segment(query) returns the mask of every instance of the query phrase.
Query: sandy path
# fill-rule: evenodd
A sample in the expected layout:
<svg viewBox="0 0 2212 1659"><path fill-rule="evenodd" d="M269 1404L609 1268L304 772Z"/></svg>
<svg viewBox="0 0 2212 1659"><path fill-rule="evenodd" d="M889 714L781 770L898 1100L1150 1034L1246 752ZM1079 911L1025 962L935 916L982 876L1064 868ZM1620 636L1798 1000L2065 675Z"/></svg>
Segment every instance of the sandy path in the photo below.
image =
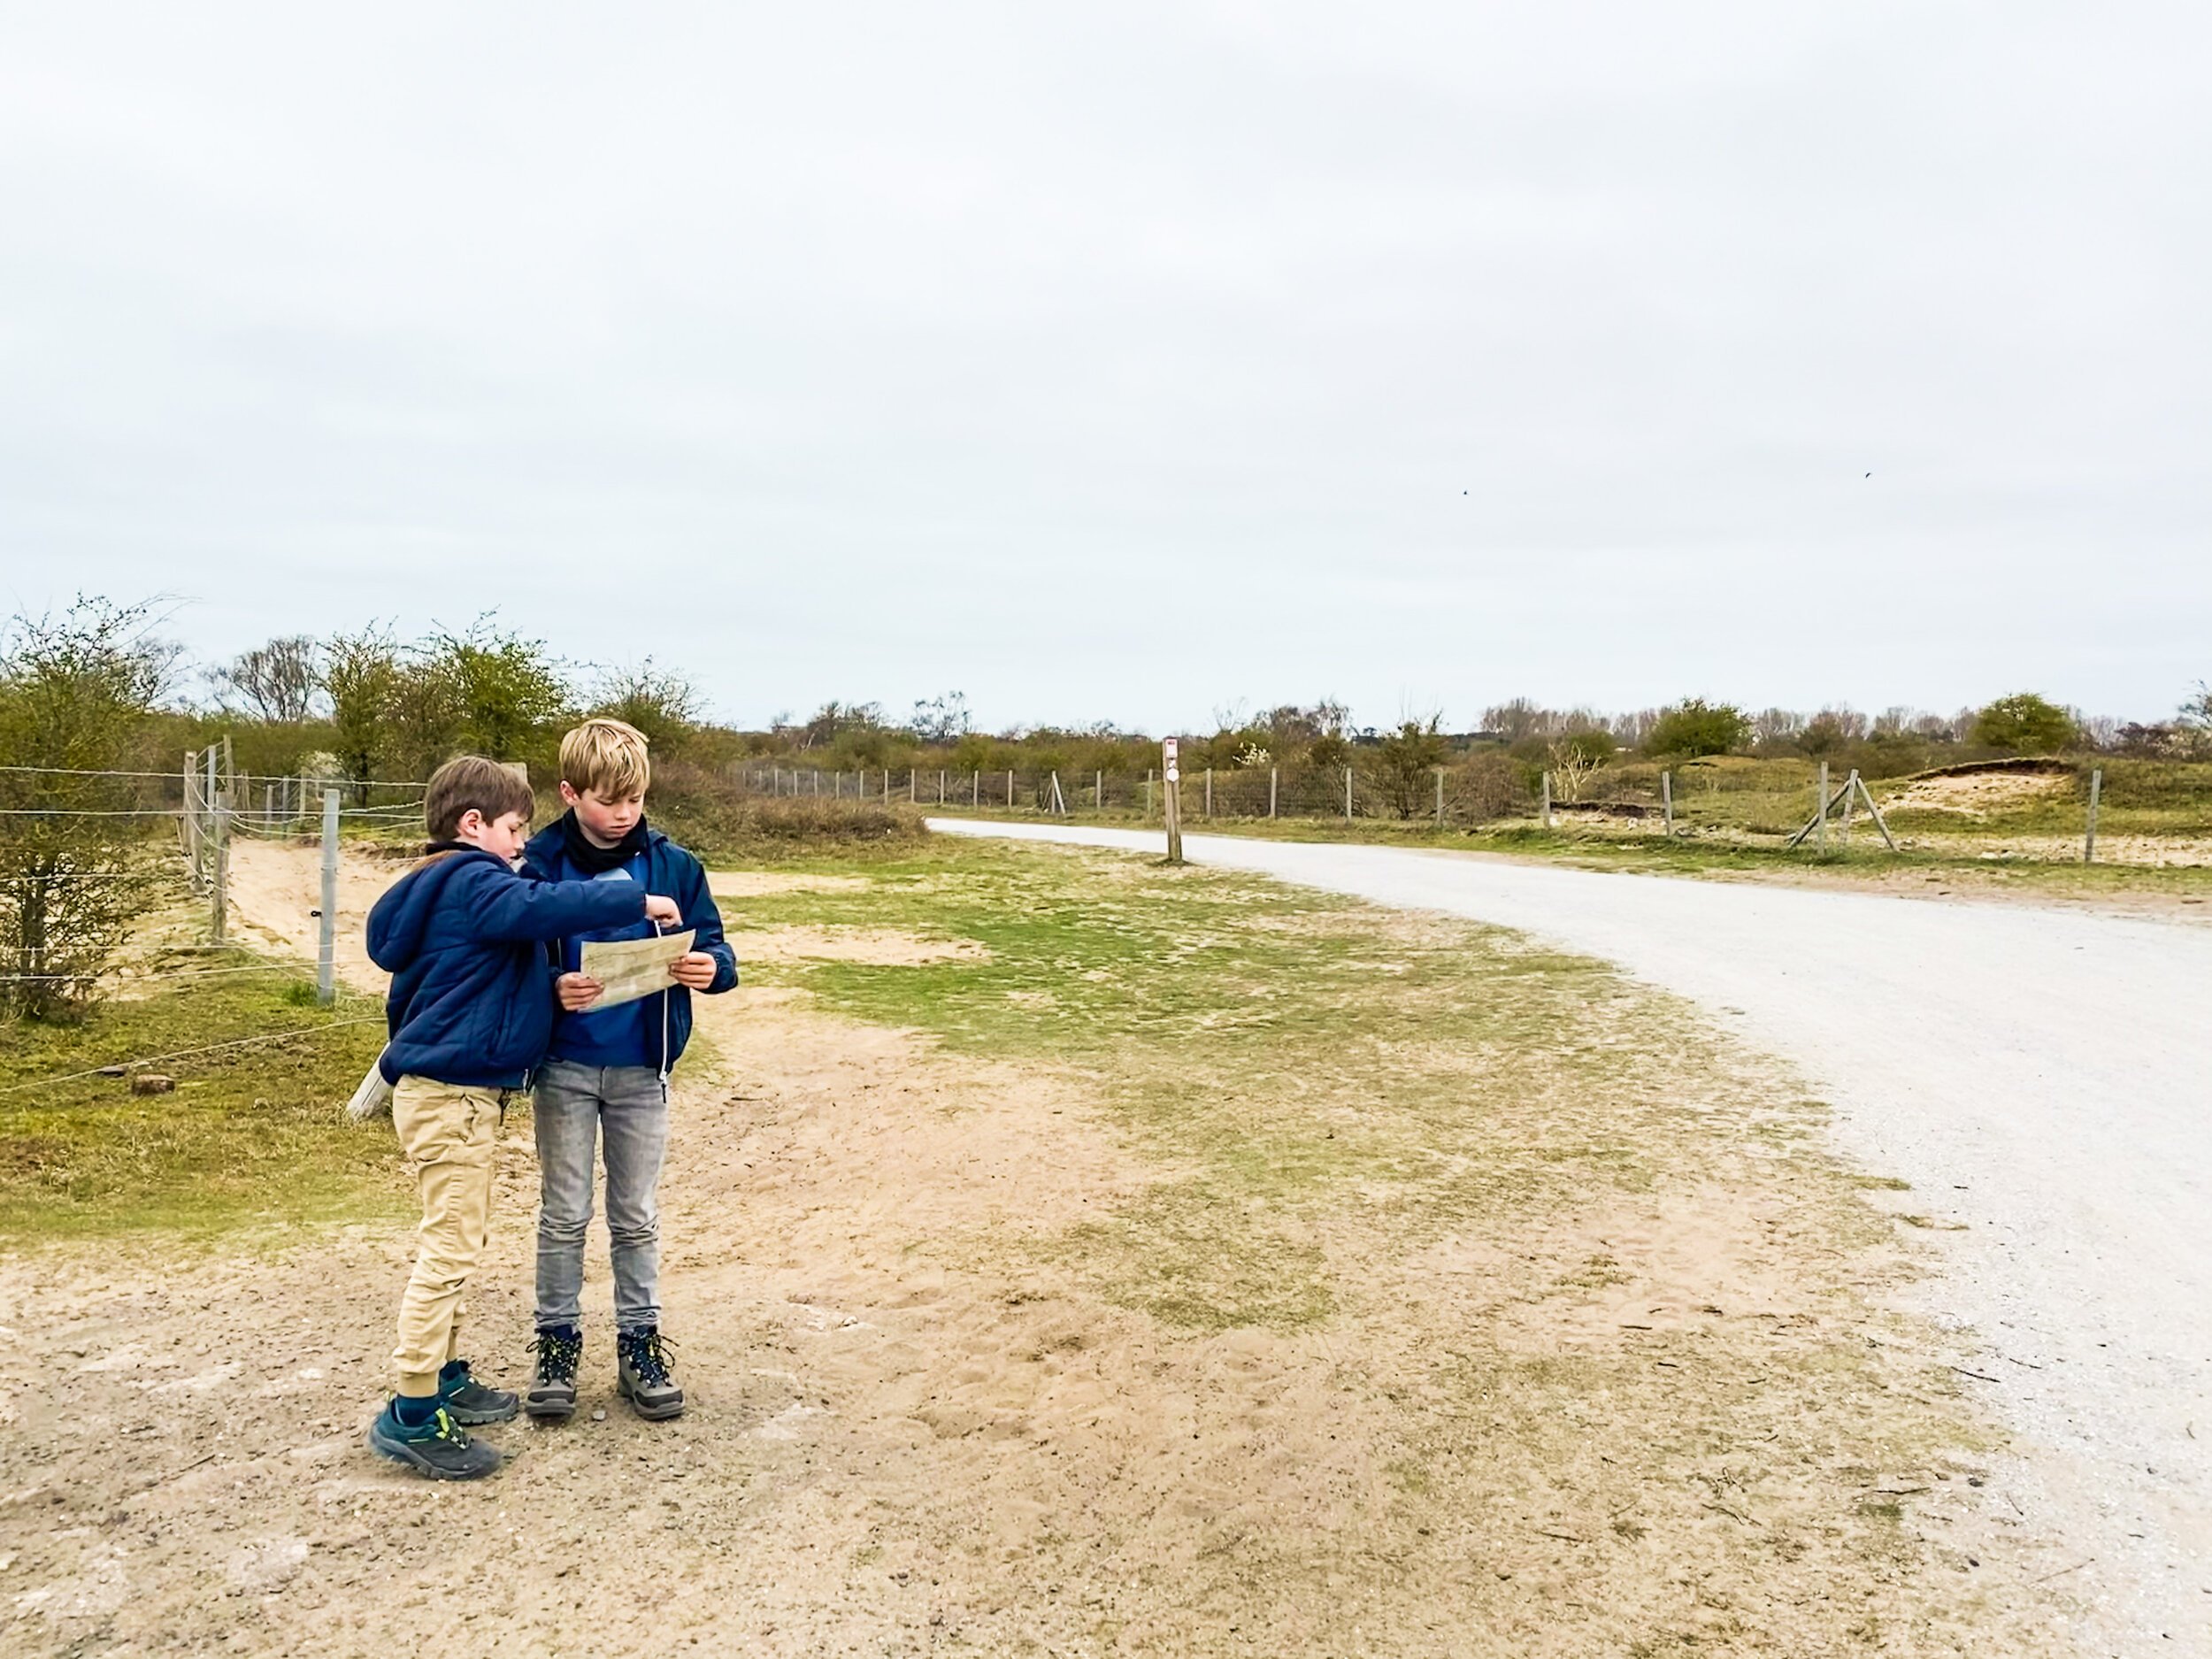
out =
<svg viewBox="0 0 2212 1659"><path fill-rule="evenodd" d="M679 1425L641 1425L611 1398L603 1236L594 1230L584 1409L565 1429L494 1431L514 1461L498 1481L430 1489L365 1455L358 1434L383 1386L392 1301L412 1243L403 1221L237 1255L120 1247L0 1261L0 1651L78 1655L213 1651L318 1655L449 1654L1342 1652L1550 1655L1693 1650L1657 1635L1695 1609L1679 1641L1701 1651L1834 1651L1787 1634L1837 1625L1817 1609L1847 1596L1893 1650L1948 1652L1971 1629L2018 1653L1978 1602L1992 1576L2016 1586L2066 1566L1968 1463L1912 1476L1843 1470L1856 1503L1901 1489L1959 1624L1933 1632L1925 1579L1827 1554L1835 1502L1809 1467L1754 1477L1738 1443L1775 1438L1756 1415L1619 1471L1570 1425L1528 1448L1427 1417L1462 1333L1484 1328L1550 1366L1679 1318L1765 1367L1819 1362L1836 1339L1820 1318L1898 1264L1835 1246L1826 1222L1751 1187L1611 1208L1577 1229L1465 1256L1455 1241L1374 1264L1340 1320L1316 1331L1179 1333L1103 1299L1048 1245L1174 1172L1132 1154L1079 1079L942 1056L909 1034L820 1016L799 993L752 987L700 1004L718 1064L681 1072L665 1200L668 1302L695 1409ZM472 1290L472 1348L511 1378L527 1333L532 1159L510 1127L490 1255ZM1426 1512L1395 1473L1425 1433L1473 1460L1536 1459L1542 1476L1509 1511ZM243 913L272 940L296 931L312 849L257 856ZM1885 1323L1876 1371L1841 1386L1924 1392L1930 1356L1900 1348ZM894 957L872 930L788 930L780 949ZM1563 1302L1555 1286L1600 1247L1620 1270ZM1764 1518L1745 1518L1709 1496L1746 1480ZM1586 1511L1627 1530L1594 1557ZM348 909L357 913L390 872L364 872ZM1481 1581L1484 1620L1468 1624L1469 1574ZM1809 1282L1808 1261L1832 1262L1838 1283Z"/></svg>
<svg viewBox="0 0 2212 1659"><path fill-rule="evenodd" d="M2022 1433L2060 1527L2090 1560L2079 1573L2111 1609L2117 1639L2212 1653L2212 1240L2206 1162L2212 1154L2212 935L2200 929L2083 913L1607 874L1411 850L1189 836L1187 856L1398 906L1436 910L1514 926L1608 959L1721 1011L1751 1041L1798 1060L1836 1107L1839 1142L1867 1169L1910 1181L1898 1205L1941 1228L1955 1269L1925 1292L1935 1312L1972 1325L1989 1346L1987 1398ZM939 829L1157 850L1156 833L941 821Z"/></svg>

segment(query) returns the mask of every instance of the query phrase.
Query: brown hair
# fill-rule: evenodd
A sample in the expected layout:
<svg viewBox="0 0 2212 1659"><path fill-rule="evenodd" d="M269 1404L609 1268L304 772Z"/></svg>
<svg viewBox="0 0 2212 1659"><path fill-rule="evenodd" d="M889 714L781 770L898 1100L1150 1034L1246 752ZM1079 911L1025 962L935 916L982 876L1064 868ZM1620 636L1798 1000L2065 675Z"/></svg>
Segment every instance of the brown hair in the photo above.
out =
<svg viewBox="0 0 2212 1659"><path fill-rule="evenodd" d="M425 790L425 818L429 838L434 843L455 841L461 818L472 808L489 821L510 812L519 812L526 821L534 811L534 799L526 778L516 766L479 756L463 754L447 761L434 771Z"/></svg>
<svg viewBox="0 0 2212 1659"><path fill-rule="evenodd" d="M643 791L649 786L650 770L646 736L634 726L613 718L595 716L565 734L559 752L561 780L580 794L595 791L605 800Z"/></svg>

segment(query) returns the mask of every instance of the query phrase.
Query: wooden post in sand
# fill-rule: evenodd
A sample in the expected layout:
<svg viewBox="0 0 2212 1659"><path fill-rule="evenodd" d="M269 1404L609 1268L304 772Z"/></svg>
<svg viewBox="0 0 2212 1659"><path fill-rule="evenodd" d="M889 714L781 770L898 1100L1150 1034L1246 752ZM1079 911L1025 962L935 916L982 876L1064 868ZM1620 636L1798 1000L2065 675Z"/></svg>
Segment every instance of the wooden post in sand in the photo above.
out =
<svg viewBox="0 0 2212 1659"><path fill-rule="evenodd" d="M318 1001L326 1007L334 1000L334 936L337 901L340 794L335 788L324 790L321 843L320 906L318 911Z"/></svg>

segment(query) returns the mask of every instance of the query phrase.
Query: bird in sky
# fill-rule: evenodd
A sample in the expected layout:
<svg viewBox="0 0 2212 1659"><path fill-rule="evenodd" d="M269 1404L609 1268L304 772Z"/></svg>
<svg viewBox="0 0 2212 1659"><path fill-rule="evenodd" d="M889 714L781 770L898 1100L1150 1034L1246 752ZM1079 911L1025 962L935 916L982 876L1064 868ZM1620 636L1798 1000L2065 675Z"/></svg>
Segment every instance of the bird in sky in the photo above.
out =
<svg viewBox="0 0 2212 1659"><path fill-rule="evenodd" d="M1871 475L1870 470L1863 475L1866 478L1870 479Z"/></svg>

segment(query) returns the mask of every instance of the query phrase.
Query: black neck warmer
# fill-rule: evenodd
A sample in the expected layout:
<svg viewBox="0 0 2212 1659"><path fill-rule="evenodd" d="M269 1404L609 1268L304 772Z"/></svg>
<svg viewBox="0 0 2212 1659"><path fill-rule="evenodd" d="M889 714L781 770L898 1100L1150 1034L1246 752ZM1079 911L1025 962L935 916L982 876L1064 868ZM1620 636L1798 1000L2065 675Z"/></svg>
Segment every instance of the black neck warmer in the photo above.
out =
<svg viewBox="0 0 2212 1659"><path fill-rule="evenodd" d="M641 816L618 843L611 848L600 848L588 840L572 810L565 814L558 823L566 857L572 865L588 875L594 876L624 866L647 849L647 823Z"/></svg>

